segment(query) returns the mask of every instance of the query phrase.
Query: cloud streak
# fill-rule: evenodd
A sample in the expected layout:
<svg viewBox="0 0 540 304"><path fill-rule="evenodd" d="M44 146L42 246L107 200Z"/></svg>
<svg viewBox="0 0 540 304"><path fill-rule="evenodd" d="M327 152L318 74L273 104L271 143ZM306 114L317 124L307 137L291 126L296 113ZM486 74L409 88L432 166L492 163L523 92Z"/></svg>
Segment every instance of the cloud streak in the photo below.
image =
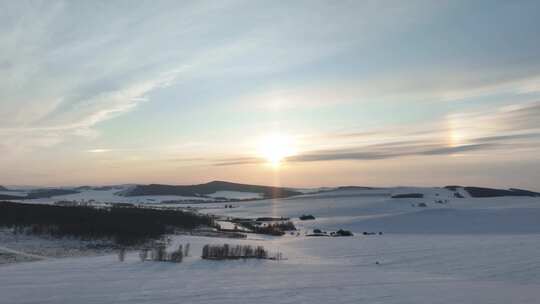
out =
<svg viewBox="0 0 540 304"><path fill-rule="evenodd" d="M461 113L447 116L451 124L444 123L440 125L429 124L403 127L389 130L335 133L323 137L325 144L335 147L330 149L305 150L297 155L286 158L286 161L291 163L337 161L363 161L387 159L414 156L434 156L457 155L479 152L516 152L522 149L535 148L540 144L540 102L533 102L525 104L504 107L486 112L477 112ZM215 162L216 166L225 166L255 164L265 162L259 158L253 157L239 157ZM355 140L367 141L368 143L355 143ZM346 141L342 139L352 140L352 144ZM455 134L461 134L457 140ZM370 140L376 142L370 144Z"/></svg>

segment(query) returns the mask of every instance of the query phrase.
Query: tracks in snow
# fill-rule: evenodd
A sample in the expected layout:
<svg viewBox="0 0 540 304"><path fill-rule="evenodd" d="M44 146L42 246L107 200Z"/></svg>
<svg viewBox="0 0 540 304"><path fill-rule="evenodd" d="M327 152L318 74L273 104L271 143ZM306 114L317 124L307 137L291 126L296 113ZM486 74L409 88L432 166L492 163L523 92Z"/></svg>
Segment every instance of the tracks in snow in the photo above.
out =
<svg viewBox="0 0 540 304"><path fill-rule="evenodd" d="M9 248L8 247L0 246L0 251L2 251L10 253L27 257L41 260L50 259L49 257L27 253Z"/></svg>

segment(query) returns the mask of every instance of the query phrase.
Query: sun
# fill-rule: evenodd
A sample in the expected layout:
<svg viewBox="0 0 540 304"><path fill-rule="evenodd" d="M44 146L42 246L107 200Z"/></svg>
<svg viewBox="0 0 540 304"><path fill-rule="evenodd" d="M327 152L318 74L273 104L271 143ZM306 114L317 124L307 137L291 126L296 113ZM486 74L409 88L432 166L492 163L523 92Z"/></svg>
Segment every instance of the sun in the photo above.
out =
<svg viewBox="0 0 540 304"><path fill-rule="evenodd" d="M282 134L271 134L261 138L258 144L258 154L268 162L271 166L275 168L279 168L282 164L285 159L296 154L296 150L294 141L292 137Z"/></svg>

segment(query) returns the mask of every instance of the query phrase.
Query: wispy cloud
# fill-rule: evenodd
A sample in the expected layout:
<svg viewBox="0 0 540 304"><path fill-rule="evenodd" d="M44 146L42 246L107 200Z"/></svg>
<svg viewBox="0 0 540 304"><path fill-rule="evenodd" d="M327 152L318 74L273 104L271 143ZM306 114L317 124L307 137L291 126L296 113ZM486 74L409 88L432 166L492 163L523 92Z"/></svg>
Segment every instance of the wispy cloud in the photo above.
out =
<svg viewBox="0 0 540 304"><path fill-rule="evenodd" d="M340 27L328 27L324 32L314 29L305 37L302 49L292 44L298 37L284 29L295 25L280 23L275 26L267 26L273 15L281 15L279 6L268 5L268 17L261 19L250 19L252 30L246 31L246 25L235 24L236 18L227 12L237 10L241 4L246 11L261 11L261 6L235 1L225 1L218 3L206 2L178 4L166 2L131 5L118 4L104 7L91 3L57 2L53 5L38 2L31 6L3 3L0 16L6 25L0 31L0 45L2 49L0 56L0 132L12 142L6 146L23 146L31 150L34 145L34 138L55 138L55 140L39 141L36 145L57 144L71 136L96 136L95 125L128 112L147 101L152 93L177 81L185 82L242 75L264 75L296 66L336 52L349 43L344 38L322 46L321 41L333 39ZM294 5L289 8L296 10L299 20L314 18L311 14L303 12L303 7ZM201 23L200 20L214 20L216 23ZM192 96L178 96L183 99ZM209 46L208 40L215 41Z"/></svg>
<svg viewBox="0 0 540 304"><path fill-rule="evenodd" d="M436 124L420 124L392 129L355 132L344 132L324 136L323 140L326 146L332 146L332 148L313 150L304 150L297 155L286 158L286 162L310 162L352 160L376 160L412 156L433 156L456 155L479 152L514 152L532 147L536 148L540 143L540 101L531 103L504 107L484 112L472 112L449 115L444 123ZM214 162L217 166L255 164L265 162L258 157L239 157Z"/></svg>
<svg viewBox="0 0 540 304"><path fill-rule="evenodd" d="M216 160L214 160L214 165L217 166L230 166L239 165L258 164L263 163L266 161L264 159L257 157L237 157L235 158L231 158Z"/></svg>
<svg viewBox="0 0 540 304"><path fill-rule="evenodd" d="M256 92L236 98L236 102L244 109L264 111L271 111L304 110L314 108L348 105L357 105L384 102L421 102L427 106L437 102L449 102L497 96L504 94L520 95L540 92L540 69L532 72L527 71L516 74L506 75L504 71L491 72L491 77L484 76L482 71L472 72L465 68L446 73L435 70L416 74L412 77L408 74L392 71L387 74L369 77L368 79L348 79L344 80L324 79L301 85L287 84L281 85L277 88L263 88Z"/></svg>

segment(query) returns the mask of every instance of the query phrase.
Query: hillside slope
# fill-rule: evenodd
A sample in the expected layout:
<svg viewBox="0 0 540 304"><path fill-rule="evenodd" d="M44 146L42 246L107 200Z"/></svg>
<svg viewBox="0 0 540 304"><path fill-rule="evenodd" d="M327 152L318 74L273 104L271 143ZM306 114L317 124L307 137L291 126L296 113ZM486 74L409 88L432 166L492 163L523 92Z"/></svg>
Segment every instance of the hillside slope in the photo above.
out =
<svg viewBox="0 0 540 304"><path fill-rule="evenodd" d="M215 181L204 184L194 185L164 185L160 184L140 185L135 186L118 194L126 197L135 196L160 195L196 196L206 196L221 191L231 191L257 193L261 193L263 198L283 198L302 194L302 193L285 188L266 186L241 184L221 181Z"/></svg>

